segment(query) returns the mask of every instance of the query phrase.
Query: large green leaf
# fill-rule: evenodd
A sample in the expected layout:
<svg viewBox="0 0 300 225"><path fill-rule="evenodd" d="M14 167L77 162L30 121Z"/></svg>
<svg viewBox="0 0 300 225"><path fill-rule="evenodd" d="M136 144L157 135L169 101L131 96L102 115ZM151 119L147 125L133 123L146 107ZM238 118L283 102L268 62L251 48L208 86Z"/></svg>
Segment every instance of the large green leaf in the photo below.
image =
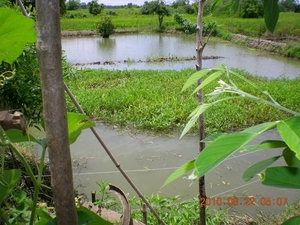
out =
<svg viewBox="0 0 300 225"><path fill-rule="evenodd" d="M84 207L80 206L77 210L78 218L78 224L81 225L112 225L112 223L105 220L99 216L95 213ZM91 220L89 221L85 218L91 218Z"/></svg>
<svg viewBox="0 0 300 225"><path fill-rule="evenodd" d="M281 188L285 188L300 189L300 168L292 167L272 167L266 169L265 174L261 174L262 185L263 184L269 186L277 187Z"/></svg>
<svg viewBox="0 0 300 225"><path fill-rule="evenodd" d="M282 223L282 225L300 225L300 216L297 216L293 217Z"/></svg>
<svg viewBox="0 0 300 225"><path fill-rule="evenodd" d="M224 71L217 71L215 72L210 75L204 80L203 80L201 84L197 87L196 88L193 92L192 94L196 93L198 91L208 85L214 81L226 72Z"/></svg>
<svg viewBox="0 0 300 225"><path fill-rule="evenodd" d="M256 151L268 149L278 148L282 148L287 146L285 142L284 141L276 140L266 140L257 145L249 145L245 146L240 150L247 151Z"/></svg>
<svg viewBox="0 0 300 225"><path fill-rule="evenodd" d="M19 14L15 11L11 9L7 8L0 8L0 19L1 23L0 24L0 63L4 61L11 64L18 58L23 51L26 44L29 43L35 42L36 38L36 33L34 29L34 21Z"/></svg>
<svg viewBox="0 0 300 225"><path fill-rule="evenodd" d="M215 9L224 1L222 0L216 0L213 4L211 8L211 10L212 12L216 10Z"/></svg>
<svg viewBox="0 0 300 225"><path fill-rule="evenodd" d="M191 86L196 84L196 82L204 76L208 74L211 70L207 69L202 69L204 70L201 70L191 75L191 77L187 80L182 89L182 91L183 91L190 87Z"/></svg>
<svg viewBox="0 0 300 225"><path fill-rule="evenodd" d="M182 176L188 172L195 168L194 161L195 163L195 160L191 160L180 167L169 176L163 185L163 187L175 180Z"/></svg>
<svg viewBox="0 0 300 225"><path fill-rule="evenodd" d="M11 193L14 188L19 181L21 177L21 170L19 169L14 169L12 170L4 170L2 174L0 174L0 206L6 197L6 196Z"/></svg>
<svg viewBox="0 0 300 225"><path fill-rule="evenodd" d="M237 11L238 11L240 3L240 0L232 0L232 7L235 14Z"/></svg>
<svg viewBox="0 0 300 225"><path fill-rule="evenodd" d="M283 156L288 166L292 167L296 167L300 168L300 161L296 156L295 152L291 151L289 148L285 148L283 151Z"/></svg>
<svg viewBox="0 0 300 225"><path fill-rule="evenodd" d="M203 104L199 106L190 114L191 118L188 122L183 131L180 137L181 138L191 129L198 120L199 116L207 109L213 105L211 104Z"/></svg>
<svg viewBox="0 0 300 225"><path fill-rule="evenodd" d="M42 143L31 135L29 134L22 134L24 133L20 130L12 129L6 131L6 135L7 135L11 142L15 143L26 142L34 142L40 144Z"/></svg>
<svg viewBox="0 0 300 225"><path fill-rule="evenodd" d="M243 180L246 182L250 181L253 177L265 169L279 159L282 156L276 156L271 158L270 158L259 162L253 165L246 170L243 175Z"/></svg>
<svg viewBox="0 0 300 225"><path fill-rule="evenodd" d="M278 21L279 15L279 11L278 0L263 0L264 14L265 23L268 30L273 33L275 29L276 25Z"/></svg>
<svg viewBox="0 0 300 225"><path fill-rule="evenodd" d="M74 113L68 112L68 125L69 139L69 143L71 144L75 142L78 137L81 133L82 130L85 129L92 127L96 126L95 125L90 119L89 117L83 114Z"/></svg>
<svg viewBox="0 0 300 225"><path fill-rule="evenodd" d="M199 178L207 173L213 169L222 162L228 157L236 151L255 138L262 133L270 129L274 128L277 122L268 122L251 127L239 133L229 134L221 137L217 139L205 148L198 156L195 162L196 169L194 173L195 177Z"/></svg>
<svg viewBox="0 0 300 225"><path fill-rule="evenodd" d="M78 225L111 225L113 224L105 220L99 216L97 214L82 206L80 206L77 210L78 221ZM45 225L57 225L56 217L46 223Z"/></svg>
<svg viewBox="0 0 300 225"><path fill-rule="evenodd" d="M296 156L299 160L300 158L300 116L295 116L297 117L292 117L286 120L280 122L277 126L277 128L282 138L286 143L290 149L296 153Z"/></svg>

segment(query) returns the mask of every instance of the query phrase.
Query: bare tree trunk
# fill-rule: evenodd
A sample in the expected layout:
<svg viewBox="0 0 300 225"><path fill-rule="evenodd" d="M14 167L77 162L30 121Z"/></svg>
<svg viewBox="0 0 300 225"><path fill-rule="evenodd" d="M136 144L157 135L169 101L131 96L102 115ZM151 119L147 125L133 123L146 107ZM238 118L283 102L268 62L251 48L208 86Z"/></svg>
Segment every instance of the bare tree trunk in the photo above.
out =
<svg viewBox="0 0 300 225"><path fill-rule="evenodd" d="M55 0L36 0L37 18L37 29L38 37L36 46L37 50L41 76L42 93L43 97L44 116L51 171L52 179L51 185L53 190L53 194L56 213L57 225L73 225L77 224L77 218L74 194L71 159L68 137L67 123L66 104L64 93L64 86L62 72L61 47L60 18L60 12L59 1Z"/></svg>
<svg viewBox="0 0 300 225"><path fill-rule="evenodd" d="M198 71L202 69L202 55L205 45L202 40L203 22L202 23L204 4L205 4L205 0L201 0L199 1L198 12L196 33L197 35L196 55L197 61L196 70ZM199 179L199 197L198 195L200 210L199 208L200 221L200 225L205 225L206 223L206 217L205 210L206 206L205 202L206 198L205 181L205 178L204 176ZM199 150L200 154L203 149L204 149L205 145L201 140L203 140L205 136L204 117L203 113L199 117L198 121L199 125ZM203 93L202 89L197 92L198 102L199 105L203 104ZM199 86L201 84L202 80L201 79L197 81L197 85Z"/></svg>

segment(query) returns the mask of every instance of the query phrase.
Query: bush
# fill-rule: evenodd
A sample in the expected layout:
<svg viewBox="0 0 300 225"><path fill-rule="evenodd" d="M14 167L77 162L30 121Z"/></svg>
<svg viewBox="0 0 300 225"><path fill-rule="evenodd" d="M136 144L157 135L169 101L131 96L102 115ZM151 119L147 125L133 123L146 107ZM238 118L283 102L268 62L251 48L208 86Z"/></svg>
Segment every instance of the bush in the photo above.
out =
<svg viewBox="0 0 300 225"><path fill-rule="evenodd" d="M80 0L69 0L66 5L67 10L76 10L80 8Z"/></svg>
<svg viewBox="0 0 300 225"><path fill-rule="evenodd" d="M34 44L26 46L23 52L15 62L11 65L4 63L0 64L0 74L6 71L10 71L15 70L15 75L10 79L4 81L3 86L0 86L0 100L1 106L10 109L17 109L21 111L24 115L27 120L29 126L35 124L39 124L42 118L42 109L43 111L42 97L40 79L40 74L37 56L36 49ZM75 78L75 71L67 61L64 57L62 62L64 78Z"/></svg>
<svg viewBox="0 0 300 225"><path fill-rule="evenodd" d="M97 15L101 13L101 12L104 8L104 5L102 4L98 4L97 0L92 0L92 1L88 3L88 7L89 13L93 15Z"/></svg>
<svg viewBox="0 0 300 225"><path fill-rule="evenodd" d="M174 18L177 23L181 26L181 29L184 33L188 34L192 34L196 32L196 24L185 18L181 15L177 13L175 15L174 13Z"/></svg>
<svg viewBox="0 0 300 225"><path fill-rule="evenodd" d="M109 17L104 17L97 25L96 29L99 34L104 38L108 38L110 35L114 33L115 26L114 25Z"/></svg>
<svg viewBox="0 0 300 225"><path fill-rule="evenodd" d="M257 18L262 17L264 16L263 5L261 1L262 0L244 0L241 5L240 14L241 17L244 18Z"/></svg>
<svg viewBox="0 0 300 225"><path fill-rule="evenodd" d="M110 15L114 15L114 16L118 14L114 11L112 10L110 10L105 14Z"/></svg>

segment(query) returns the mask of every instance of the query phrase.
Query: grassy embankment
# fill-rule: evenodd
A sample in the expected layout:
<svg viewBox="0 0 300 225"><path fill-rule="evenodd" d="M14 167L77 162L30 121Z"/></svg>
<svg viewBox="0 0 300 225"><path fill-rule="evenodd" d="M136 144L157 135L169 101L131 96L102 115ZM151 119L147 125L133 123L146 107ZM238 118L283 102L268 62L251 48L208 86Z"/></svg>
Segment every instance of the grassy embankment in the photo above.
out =
<svg viewBox="0 0 300 225"><path fill-rule="evenodd" d="M88 70L77 71L81 74L77 79L66 81L87 114L95 119L119 126L128 127L140 130L168 133L175 131L181 131L187 122L187 118L190 113L197 105L195 96L191 95L192 89L181 93L181 88L189 76L194 72L192 69L179 71L141 71L137 70L129 71ZM206 132L210 133L238 130L256 124L267 121L273 121L286 118L288 115L271 107L246 100L239 99L221 103L205 112ZM270 80L251 76L248 77L264 90L267 90L281 105L299 112L300 111L299 94L300 78L294 80L282 79ZM245 83L237 82L241 89L248 91L254 91ZM210 86L205 89L205 93L213 92L214 87ZM74 109L71 103L69 106Z"/></svg>
<svg viewBox="0 0 300 225"><path fill-rule="evenodd" d="M126 29L138 32L151 32L157 29L158 23L158 19L156 15L139 15L139 9L135 8L129 9L125 8L123 9L113 9L118 14L115 16L110 15L117 30L121 30ZM252 19L244 19L235 17L213 16L204 17L204 22L207 23L215 20L218 24L220 29L234 34L238 33L253 37L258 37L258 35L261 30L265 31L264 18ZM73 14L76 18L61 18L61 27L62 31L95 30L96 23L100 21L102 17L107 16L105 12L97 16L90 15L87 10L79 10L73 12L69 10L68 14ZM285 37L291 38L300 37L300 13L295 13L290 12L286 13L280 13L279 20L274 35L284 38ZM177 23L174 21L173 16L166 16L163 23L167 31L174 30L178 27ZM196 23L196 15L185 14L184 17ZM87 16L82 18L82 15ZM267 31L266 34L270 34Z"/></svg>

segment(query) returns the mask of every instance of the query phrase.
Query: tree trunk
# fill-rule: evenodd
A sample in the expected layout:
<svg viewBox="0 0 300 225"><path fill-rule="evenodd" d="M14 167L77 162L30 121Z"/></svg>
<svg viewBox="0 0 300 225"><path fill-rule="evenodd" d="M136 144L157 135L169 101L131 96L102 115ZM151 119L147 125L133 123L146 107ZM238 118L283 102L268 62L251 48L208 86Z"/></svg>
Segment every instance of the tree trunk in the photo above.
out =
<svg viewBox="0 0 300 225"><path fill-rule="evenodd" d="M162 27L163 20L163 16L162 15L158 15L159 25L159 29L163 28Z"/></svg>
<svg viewBox="0 0 300 225"><path fill-rule="evenodd" d="M202 38L203 24L202 20L203 16L203 10L205 2L205 0L200 0L199 3L198 11L197 24L196 33L197 37L196 54L197 61L196 70L198 71L202 69L202 55L205 45L203 42ZM205 205L206 199L205 180L204 176L199 179L199 197L198 195L200 210L199 208L200 220L200 225L205 225L206 223L206 216L205 212L206 204ZM200 140L203 140L205 136L204 118L204 114L201 114L198 119L199 127L199 150L200 154L201 152L205 147L205 144ZM197 92L198 102L199 105L203 104L203 93L202 89ZM199 86L201 84L202 80L201 79L197 81L197 85Z"/></svg>
<svg viewBox="0 0 300 225"><path fill-rule="evenodd" d="M44 112L44 117L50 164L52 179L51 183L56 213L57 225L73 225L77 224L77 218L74 193L71 158L68 137L67 123L66 104L64 93L64 88L62 72L61 47L60 18L60 12L59 1L55 0L36 0L37 18L37 31L38 37L36 46L37 50L40 70Z"/></svg>

